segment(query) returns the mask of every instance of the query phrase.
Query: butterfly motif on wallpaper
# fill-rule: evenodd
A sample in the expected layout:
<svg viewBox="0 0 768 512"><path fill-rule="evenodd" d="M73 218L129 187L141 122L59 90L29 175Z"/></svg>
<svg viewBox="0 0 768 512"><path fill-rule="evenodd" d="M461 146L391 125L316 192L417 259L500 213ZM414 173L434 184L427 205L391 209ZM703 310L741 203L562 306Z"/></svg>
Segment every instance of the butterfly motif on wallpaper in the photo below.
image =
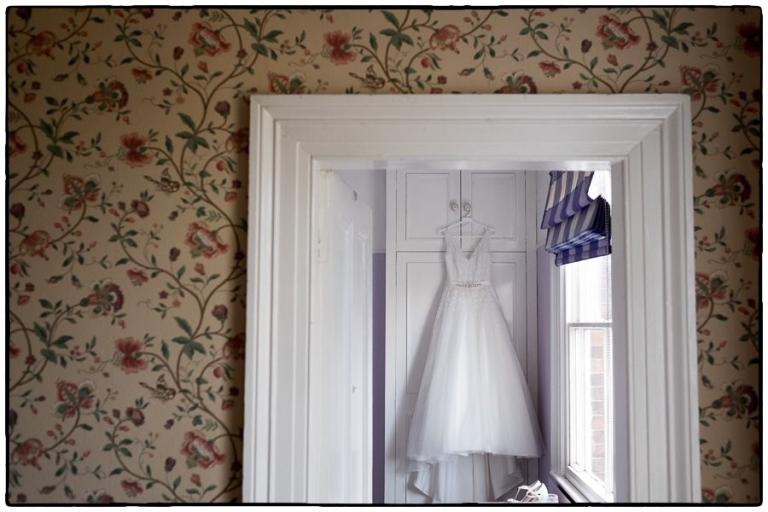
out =
<svg viewBox="0 0 768 512"><path fill-rule="evenodd" d="M171 193L178 191L180 187L179 181L173 180L172 181L171 177L167 167L162 172L160 180L156 180L150 176L146 175L144 177L155 184L157 189L164 192Z"/></svg>
<svg viewBox="0 0 768 512"><path fill-rule="evenodd" d="M147 389L151 392L151 398L157 398L164 402L174 398L176 394L176 390L167 386L165 380L164 374L161 374L158 378L155 388L144 382L140 382L141 386Z"/></svg>
<svg viewBox="0 0 768 512"><path fill-rule="evenodd" d="M362 86L371 90L376 90L380 89L384 86L386 82L384 78L378 76L375 71L372 64L367 69L365 77L362 77L353 72L349 73L351 76L359 80Z"/></svg>

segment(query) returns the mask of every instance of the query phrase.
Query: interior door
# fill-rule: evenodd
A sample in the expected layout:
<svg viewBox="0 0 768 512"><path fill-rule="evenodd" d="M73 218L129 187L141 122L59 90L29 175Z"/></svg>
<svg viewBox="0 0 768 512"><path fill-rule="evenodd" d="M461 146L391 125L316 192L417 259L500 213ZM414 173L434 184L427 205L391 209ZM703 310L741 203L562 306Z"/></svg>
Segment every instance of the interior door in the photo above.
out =
<svg viewBox="0 0 768 512"><path fill-rule="evenodd" d="M434 322L446 276L444 253L413 252L397 252L396 348L395 365L396 420L394 450L387 453L387 457L394 457L395 477L395 503L427 503L426 497L409 485L407 450L409 429L417 398ZM527 354L526 276L525 253L492 253L491 279L498 296L512 335L512 340L524 371ZM484 488L486 482L480 479L485 472L477 470L476 488ZM523 476L527 482L526 464L522 464Z"/></svg>
<svg viewBox="0 0 768 512"><path fill-rule="evenodd" d="M332 171L319 172L314 201L312 293L309 360L310 376L309 385L308 502L313 503L370 503L372 498L372 265L372 212L369 206L357 200L357 195Z"/></svg>
<svg viewBox="0 0 768 512"><path fill-rule="evenodd" d="M397 170L397 251L444 251L444 240L442 235L438 235L437 230L459 220L460 216L461 184L459 171L413 170Z"/></svg>
<svg viewBox="0 0 768 512"><path fill-rule="evenodd" d="M491 251L523 252L526 250L525 229L526 212L525 207L525 172L503 172L461 171L461 190L462 210L469 206L472 218L480 223L493 227L495 232L491 240ZM462 226L462 234L482 235L482 228L471 224ZM470 250L477 240L466 238L461 241L465 250Z"/></svg>

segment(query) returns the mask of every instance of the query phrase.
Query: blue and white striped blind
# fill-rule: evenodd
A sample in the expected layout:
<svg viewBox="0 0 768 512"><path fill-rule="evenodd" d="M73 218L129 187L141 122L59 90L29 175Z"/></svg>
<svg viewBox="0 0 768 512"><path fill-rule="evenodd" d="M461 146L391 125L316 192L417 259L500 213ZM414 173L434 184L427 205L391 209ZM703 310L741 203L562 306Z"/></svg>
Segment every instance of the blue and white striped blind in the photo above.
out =
<svg viewBox="0 0 768 512"><path fill-rule="evenodd" d="M590 197L589 192L594 173L593 171L568 172L564 171L551 171L549 191L541 228L548 230L545 248L548 252L556 254L556 266L606 255L611 253L610 236L610 206L602 196Z"/></svg>

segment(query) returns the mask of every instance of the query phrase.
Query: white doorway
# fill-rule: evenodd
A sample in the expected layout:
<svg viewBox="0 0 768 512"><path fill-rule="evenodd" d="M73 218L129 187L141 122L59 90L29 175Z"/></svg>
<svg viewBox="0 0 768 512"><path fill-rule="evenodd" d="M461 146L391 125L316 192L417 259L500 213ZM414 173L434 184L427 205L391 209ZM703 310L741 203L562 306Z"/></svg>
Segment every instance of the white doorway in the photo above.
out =
<svg viewBox="0 0 768 512"><path fill-rule="evenodd" d="M249 216L249 299L244 460L244 502L307 502L308 407L309 318L312 170L321 167L373 168L415 159L436 167L447 161L476 168L492 162L531 162L541 164L536 170L585 170L606 162L618 168L625 178L614 231L620 243L615 246L616 281L625 289L624 306L617 314L616 337L623 339L628 367L617 369L626 379L622 392L624 437L615 441L623 455L621 473L617 475L617 501L698 501L699 481L693 252L689 99L678 95L595 96L543 95L531 97L472 96L443 98L419 97L253 97L252 106L250 198L254 203ZM657 278L648 282L648 271Z"/></svg>

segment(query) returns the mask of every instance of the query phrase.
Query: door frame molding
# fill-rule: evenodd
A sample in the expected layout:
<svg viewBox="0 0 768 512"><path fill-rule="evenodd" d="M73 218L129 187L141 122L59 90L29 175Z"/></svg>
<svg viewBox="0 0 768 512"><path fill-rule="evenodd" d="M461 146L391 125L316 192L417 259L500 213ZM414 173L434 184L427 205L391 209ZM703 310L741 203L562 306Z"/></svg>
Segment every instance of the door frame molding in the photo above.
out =
<svg viewBox="0 0 768 512"><path fill-rule="evenodd" d="M342 162L352 167L380 168L404 162L452 161L458 166L477 168L492 162L516 162L529 170L579 169L588 161L621 167L623 204L612 205L614 234L614 272L626 291L626 303L616 309L616 339L625 339L627 365L614 371L626 373L626 387L617 400L626 399L624 414L617 410L617 425L626 427L626 439L615 441L625 463L617 475L617 500L639 502L700 502L700 476L696 348L691 129L690 99L684 95L557 95L363 96L251 96L248 246L249 253L243 478L244 502L306 502L307 403L306 374L308 363L312 169L321 163Z"/></svg>

